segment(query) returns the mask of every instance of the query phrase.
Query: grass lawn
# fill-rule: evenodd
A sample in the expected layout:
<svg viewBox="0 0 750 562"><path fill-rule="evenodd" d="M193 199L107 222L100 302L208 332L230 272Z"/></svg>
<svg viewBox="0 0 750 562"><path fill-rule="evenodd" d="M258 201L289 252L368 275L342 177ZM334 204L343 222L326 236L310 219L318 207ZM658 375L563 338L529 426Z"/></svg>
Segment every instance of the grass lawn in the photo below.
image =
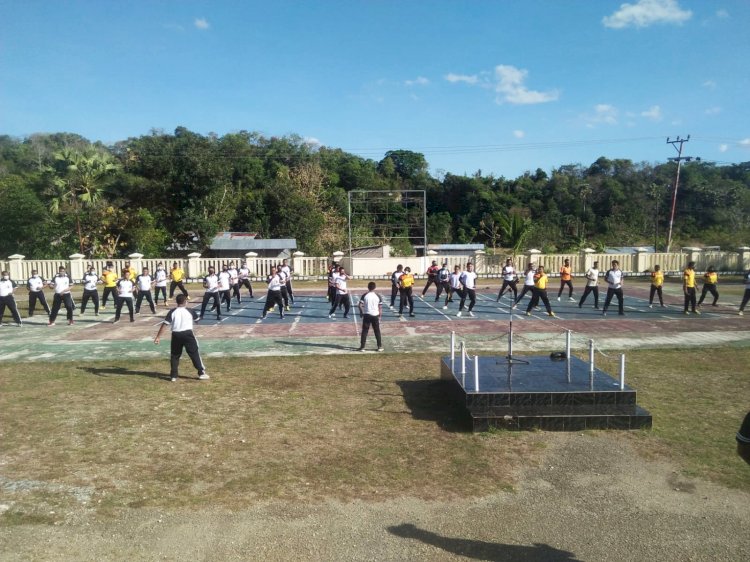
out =
<svg viewBox="0 0 750 562"><path fill-rule="evenodd" d="M0 525L53 521L52 512L83 504L105 515L123 507L218 507L234 509L265 500L319 501L327 498L375 500L407 495L426 499L477 496L513 487L519 466L538 462L547 434L514 432L468 433L462 411L446 400L444 383L438 380L438 357L431 354L369 354L361 356L337 356L209 360L210 382L184 378L168 383L166 361L117 361L88 364L0 363L0 486L7 509L0 517ZM633 440L645 456L667 456L690 474L738 488L750 486L750 470L736 457L734 435L750 403L749 348L643 351L628 353L627 382L639 390L639 402L654 414L654 430L618 434L618 438ZM616 373L615 356L599 365ZM182 373L195 376L185 357Z"/></svg>

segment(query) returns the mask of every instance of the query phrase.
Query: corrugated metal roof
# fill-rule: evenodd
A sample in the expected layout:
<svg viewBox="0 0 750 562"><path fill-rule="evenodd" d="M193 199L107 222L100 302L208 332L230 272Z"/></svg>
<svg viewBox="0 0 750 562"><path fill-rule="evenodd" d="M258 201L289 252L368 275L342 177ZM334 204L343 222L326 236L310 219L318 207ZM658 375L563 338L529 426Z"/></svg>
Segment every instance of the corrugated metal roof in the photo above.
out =
<svg viewBox="0 0 750 562"><path fill-rule="evenodd" d="M436 250L434 251L449 250L455 251L458 250L485 250L485 245L480 243L478 244L428 244L428 250ZM422 248L425 246L421 245L419 246L414 246L414 248Z"/></svg>
<svg viewBox="0 0 750 562"><path fill-rule="evenodd" d="M296 250L297 246L296 239L255 239L251 233L235 233L221 232L214 238L209 246L210 250L242 250L246 251L265 250Z"/></svg>

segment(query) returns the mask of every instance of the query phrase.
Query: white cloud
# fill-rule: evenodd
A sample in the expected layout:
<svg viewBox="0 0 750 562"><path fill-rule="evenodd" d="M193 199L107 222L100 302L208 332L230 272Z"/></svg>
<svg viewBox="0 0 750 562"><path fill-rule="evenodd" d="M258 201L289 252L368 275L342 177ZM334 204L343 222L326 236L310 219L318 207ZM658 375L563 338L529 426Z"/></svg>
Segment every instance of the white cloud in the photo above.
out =
<svg viewBox="0 0 750 562"><path fill-rule="evenodd" d="M209 22L204 18L195 18L194 23L194 25L197 29L204 30L208 29L210 26Z"/></svg>
<svg viewBox="0 0 750 562"><path fill-rule="evenodd" d="M404 82L406 86L425 86L430 84L430 82L427 78L420 76L413 80L407 80Z"/></svg>
<svg viewBox="0 0 750 562"><path fill-rule="evenodd" d="M314 137L304 137L303 142L308 145L312 146L316 146L318 147L323 146L321 142L318 138Z"/></svg>
<svg viewBox="0 0 750 562"><path fill-rule="evenodd" d="M729 17L729 14L727 10L723 9L719 9L716 13L717 18L724 19Z"/></svg>
<svg viewBox="0 0 750 562"><path fill-rule="evenodd" d="M743 147L750 147L750 138L746 138L742 140L738 142L738 144Z"/></svg>
<svg viewBox="0 0 750 562"><path fill-rule="evenodd" d="M603 25L608 28L619 29L630 27L644 28L658 23L681 24L692 17L692 11L681 9L677 0L640 0L634 4L622 3L620 9L609 16L605 16L602 20Z"/></svg>
<svg viewBox="0 0 750 562"><path fill-rule="evenodd" d="M718 106L714 106L705 110L705 114L708 115L717 115L722 112L722 108Z"/></svg>
<svg viewBox="0 0 750 562"><path fill-rule="evenodd" d="M594 113L583 115L583 119L586 123L586 126L590 128L594 128L598 125L618 125L618 120L619 112L616 107L608 104L598 104L594 106Z"/></svg>
<svg viewBox="0 0 750 562"><path fill-rule="evenodd" d="M521 139L525 137L525 132L522 130L514 130L513 133L514 137Z"/></svg>
<svg viewBox="0 0 750 562"><path fill-rule="evenodd" d="M641 112L640 116L650 119L654 121L660 121L662 118L662 114L660 106L656 105L651 107L646 111Z"/></svg>
<svg viewBox="0 0 750 562"><path fill-rule="evenodd" d="M717 83L713 80L707 80L702 83L702 86L708 89L712 90L716 89L717 85Z"/></svg>
<svg viewBox="0 0 750 562"><path fill-rule="evenodd" d="M559 98L559 94L556 90L545 92L530 90L524 85L528 72L526 69L519 69L510 65L499 65L495 67L495 78L497 82L495 86L495 91L499 94L496 98L497 103L507 102L513 104L535 104L555 101Z"/></svg>
<svg viewBox="0 0 750 562"><path fill-rule="evenodd" d="M185 28L181 25L174 23L167 23L162 25L164 28L169 30L180 31L180 32L185 31Z"/></svg>
<svg viewBox="0 0 750 562"><path fill-rule="evenodd" d="M728 151L729 150L729 146L726 144L720 144L718 148L721 153L724 153Z"/></svg>
<svg viewBox="0 0 750 562"><path fill-rule="evenodd" d="M478 83L479 79L477 75L463 75L459 74L449 73L444 78L449 82L453 83L464 82L473 85Z"/></svg>

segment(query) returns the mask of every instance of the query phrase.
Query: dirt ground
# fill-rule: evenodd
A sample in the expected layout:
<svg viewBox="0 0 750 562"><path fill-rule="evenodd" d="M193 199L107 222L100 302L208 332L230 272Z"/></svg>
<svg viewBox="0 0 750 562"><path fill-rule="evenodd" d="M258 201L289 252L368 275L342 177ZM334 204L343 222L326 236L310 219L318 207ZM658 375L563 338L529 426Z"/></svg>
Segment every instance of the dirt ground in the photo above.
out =
<svg viewBox="0 0 750 562"><path fill-rule="evenodd" d="M547 445L537 466L520 470L515 490L472 499L428 502L407 497L381 502L268 503L238 512L137 509L119 511L110 519L102 520L85 508L69 514L61 525L28 525L3 528L0 553L2 560L457 560L542 561L571 560L750 560L750 494L681 476L676 468L662 461L645 461L632 447L626 434L599 432L539 434Z"/></svg>

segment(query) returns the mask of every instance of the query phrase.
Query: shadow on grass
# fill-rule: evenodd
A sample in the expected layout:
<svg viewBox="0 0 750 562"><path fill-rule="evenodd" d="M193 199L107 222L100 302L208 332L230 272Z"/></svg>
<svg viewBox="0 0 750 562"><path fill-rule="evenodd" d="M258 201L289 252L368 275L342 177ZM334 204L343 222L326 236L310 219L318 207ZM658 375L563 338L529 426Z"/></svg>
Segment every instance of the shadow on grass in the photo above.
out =
<svg viewBox="0 0 750 562"><path fill-rule="evenodd" d="M418 420L435 421L444 431L457 432L472 432L472 422L467 409L456 399L452 384L447 381L436 379L421 379L396 381L400 388L407 407L410 411L413 418Z"/></svg>
<svg viewBox="0 0 750 562"><path fill-rule="evenodd" d="M124 367L78 367L78 369L100 377L104 377L114 375L132 375L169 380L169 375L164 373L149 371L144 371L122 368Z"/></svg>
<svg viewBox="0 0 750 562"><path fill-rule="evenodd" d="M387 527L388 532L399 537L417 540L448 552L469 558L479 560L502 562L526 561L531 562L572 562L578 560L572 553L543 544L535 544L531 546L502 544L475 540L445 537L429 531L421 529L411 524L400 524L402 525Z"/></svg>
<svg viewBox="0 0 750 562"><path fill-rule="evenodd" d="M321 348L338 349L342 350L355 351L359 348L358 347L352 346L346 346L337 344L327 343L315 343L304 341L295 341L279 340L275 340L274 344L275 343L283 345L292 346L314 347Z"/></svg>

